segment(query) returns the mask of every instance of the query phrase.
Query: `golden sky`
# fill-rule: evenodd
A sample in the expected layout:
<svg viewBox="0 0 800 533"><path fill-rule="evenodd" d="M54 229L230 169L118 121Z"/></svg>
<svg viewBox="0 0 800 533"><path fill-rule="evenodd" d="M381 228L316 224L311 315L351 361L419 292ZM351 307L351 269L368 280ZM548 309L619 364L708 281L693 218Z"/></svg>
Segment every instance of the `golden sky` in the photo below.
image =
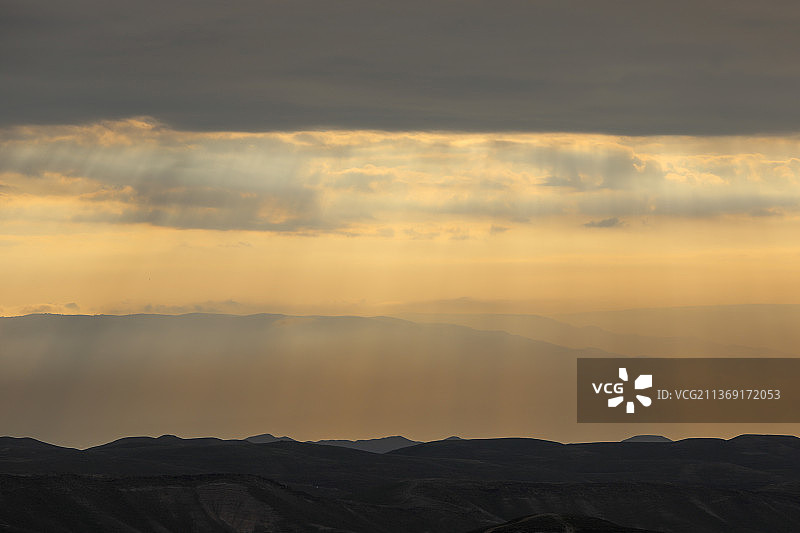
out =
<svg viewBox="0 0 800 533"><path fill-rule="evenodd" d="M0 129L0 313L7 316L39 311L74 313L183 312L197 310L231 312L372 313L411 308L420 302L469 299L479 308L539 313L682 305L800 302L799 266L800 137L627 137L591 134L326 131L255 133L178 131L147 117L74 126L31 126Z"/></svg>

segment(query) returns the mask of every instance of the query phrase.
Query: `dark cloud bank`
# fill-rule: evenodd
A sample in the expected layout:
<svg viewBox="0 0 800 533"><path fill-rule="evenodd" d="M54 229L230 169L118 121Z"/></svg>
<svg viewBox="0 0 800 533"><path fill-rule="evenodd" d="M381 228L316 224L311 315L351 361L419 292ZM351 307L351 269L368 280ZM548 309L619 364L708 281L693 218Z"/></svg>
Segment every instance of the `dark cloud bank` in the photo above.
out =
<svg viewBox="0 0 800 533"><path fill-rule="evenodd" d="M601 1L416 2L350 1L141 2L121 4L87 0L68 2L11 0L0 6L0 125L36 123L70 123L144 115L155 116L178 128L213 130L271 130L321 127L397 129L592 131L633 134L738 134L797 131L800 124L798 57L800 6L794 2L706 1L677 2Z"/></svg>

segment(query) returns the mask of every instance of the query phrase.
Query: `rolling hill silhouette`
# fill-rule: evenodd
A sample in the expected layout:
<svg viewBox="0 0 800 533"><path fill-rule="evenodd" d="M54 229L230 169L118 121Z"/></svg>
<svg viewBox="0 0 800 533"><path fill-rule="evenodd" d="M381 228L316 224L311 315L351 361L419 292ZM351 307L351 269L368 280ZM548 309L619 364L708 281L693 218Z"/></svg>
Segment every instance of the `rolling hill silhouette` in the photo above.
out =
<svg viewBox="0 0 800 533"><path fill-rule="evenodd" d="M707 532L788 531L787 524L800 524L800 439L793 437L748 435L730 439L690 439L674 442L639 442L564 444L534 439L445 440L419 444L381 454L324 445L286 441L259 444L241 440L183 439L174 436L127 438L84 450L52 446L30 439L0 438L0 523L15 526L9 531L184 531L192 523L195 531L311 531L319 528L342 532L483 531L518 531L544 531L548 520L582 528L620 526L619 531Z"/></svg>
<svg viewBox="0 0 800 533"><path fill-rule="evenodd" d="M568 444L529 438L457 439L420 443L397 436L379 439L302 442L265 433L247 439L128 437L83 449L51 445L29 438L0 437L0 530L20 532L296 532L317 531L391 533L429 532L585 530L728 532L794 531L800 523L800 439L784 436L745 435L731 439L667 439L644 435L619 442ZM314 427L314 434L351 435L348 423L368 423L377 434L396 435L392 424L424 423L423 429L449 434L485 422L484 434L514 434L518 428L552 430L574 422L575 358L615 355L601 348L620 347L627 354L691 345L719 354L729 349L752 350L764 346L745 324L730 345L720 335L726 318L734 326L764 309L699 310L714 319L719 331L704 337L685 334L675 343L670 335L695 330L657 322L672 311L645 313L648 335L612 329L616 315L597 315L609 324L572 325L537 317L462 317L463 324L419 323L388 317L295 317L282 315L84 316L38 315L0 319L0 419L6 432L24 436L46 428L57 442L86 443L106 441L100 436L128 434L131 424L145 435L174 424L178 434L197 434L197 427L212 425L239 436L237 420L248 419L295 436ZM791 322L783 319L772 330L783 331ZM493 330L499 319L508 331ZM587 341L599 347L579 349ZM787 347L773 341L772 350Z"/></svg>
<svg viewBox="0 0 800 533"><path fill-rule="evenodd" d="M376 453L386 453L390 451L415 444L419 444L421 442L411 440L401 436L389 436L380 438L355 440L341 440L343 439L331 440L305 441L314 444L335 446L354 449ZM267 443L279 441L295 441L289 437L276 437L268 433L245 438L246 441L254 443Z"/></svg>

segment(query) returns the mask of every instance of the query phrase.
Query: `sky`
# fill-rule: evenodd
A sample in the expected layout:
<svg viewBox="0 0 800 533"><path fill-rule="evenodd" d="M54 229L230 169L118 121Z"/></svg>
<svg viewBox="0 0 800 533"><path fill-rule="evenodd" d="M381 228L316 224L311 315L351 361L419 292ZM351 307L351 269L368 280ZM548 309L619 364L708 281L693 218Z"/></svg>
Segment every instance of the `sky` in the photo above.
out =
<svg viewBox="0 0 800 533"><path fill-rule="evenodd" d="M800 88L800 6L790 1L442 1L142 1L123 5L98 1L4 0L0 12L0 317L33 313L104 314L201 312L376 315L423 310L555 314L643 308L740 304L800 304L800 107L796 104Z"/></svg>
<svg viewBox="0 0 800 533"><path fill-rule="evenodd" d="M503 300L512 310L545 313L643 307L753 303L798 303L800 288L795 281L799 265L800 136L623 136L577 133L532 133L400 132L349 130L246 133L178 131L150 117L76 125L16 126L0 130L0 246L6 259L0 266L4 287L0 310L5 316L39 311L96 313L217 311L228 312L380 312L399 305L464 298L487 303Z"/></svg>
<svg viewBox="0 0 800 533"><path fill-rule="evenodd" d="M521 311L542 313L660 306L800 302L796 283L799 175L797 23L800 11L794 2L470 2L140 2L124 6L86 0L76 2L4 1L0 23L0 249L3 253L1 315L42 311L95 313L216 311L240 313L270 311L374 313L423 302L465 299Z"/></svg>
<svg viewBox="0 0 800 533"><path fill-rule="evenodd" d="M1 315L41 311L97 313L209 311L377 312L421 302L465 299L530 313L724 303L797 303L798 222L799 118L798 6L792 2L472 2L140 2L123 6L85 0L75 2L5 1L0 19L0 247L3 253Z"/></svg>

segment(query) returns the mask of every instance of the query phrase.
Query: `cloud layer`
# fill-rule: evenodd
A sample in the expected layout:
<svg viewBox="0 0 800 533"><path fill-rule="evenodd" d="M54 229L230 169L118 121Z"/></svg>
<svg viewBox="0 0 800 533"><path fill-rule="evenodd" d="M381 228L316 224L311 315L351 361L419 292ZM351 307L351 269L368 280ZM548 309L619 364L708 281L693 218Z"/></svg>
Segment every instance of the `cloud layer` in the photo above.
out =
<svg viewBox="0 0 800 533"><path fill-rule="evenodd" d="M514 226L555 221L590 228L622 227L658 218L737 217L754 218L795 216L800 202L800 138L717 138L698 144L694 138L640 138L571 134L465 134L352 131L247 134L179 132L144 118L82 126L9 128L0 132L0 202L6 224L18 221L32 227L34 222L140 224L186 229L241 230L302 233L332 232L418 238L469 238L471 228L479 224L487 234L499 234ZM739 144L746 145L751 151L742 153Z"/></svg>
<svg viewBox="0 0 800 533"><path fill-rule="evenodd" d="M800 8L796 2L700 1L645 2L601 0L589 2L550 0L533 2L411 1L406 2L278 0L168 2L148 0L123 5L93 0L62 3L39 0L4 1L0 21L0 122L4 125L78 123L148 114L184 130L269 131L323 128L402 130L536 131L605 132L619 134L742 134L797 131L800 126L798 55Z"/></svg>

